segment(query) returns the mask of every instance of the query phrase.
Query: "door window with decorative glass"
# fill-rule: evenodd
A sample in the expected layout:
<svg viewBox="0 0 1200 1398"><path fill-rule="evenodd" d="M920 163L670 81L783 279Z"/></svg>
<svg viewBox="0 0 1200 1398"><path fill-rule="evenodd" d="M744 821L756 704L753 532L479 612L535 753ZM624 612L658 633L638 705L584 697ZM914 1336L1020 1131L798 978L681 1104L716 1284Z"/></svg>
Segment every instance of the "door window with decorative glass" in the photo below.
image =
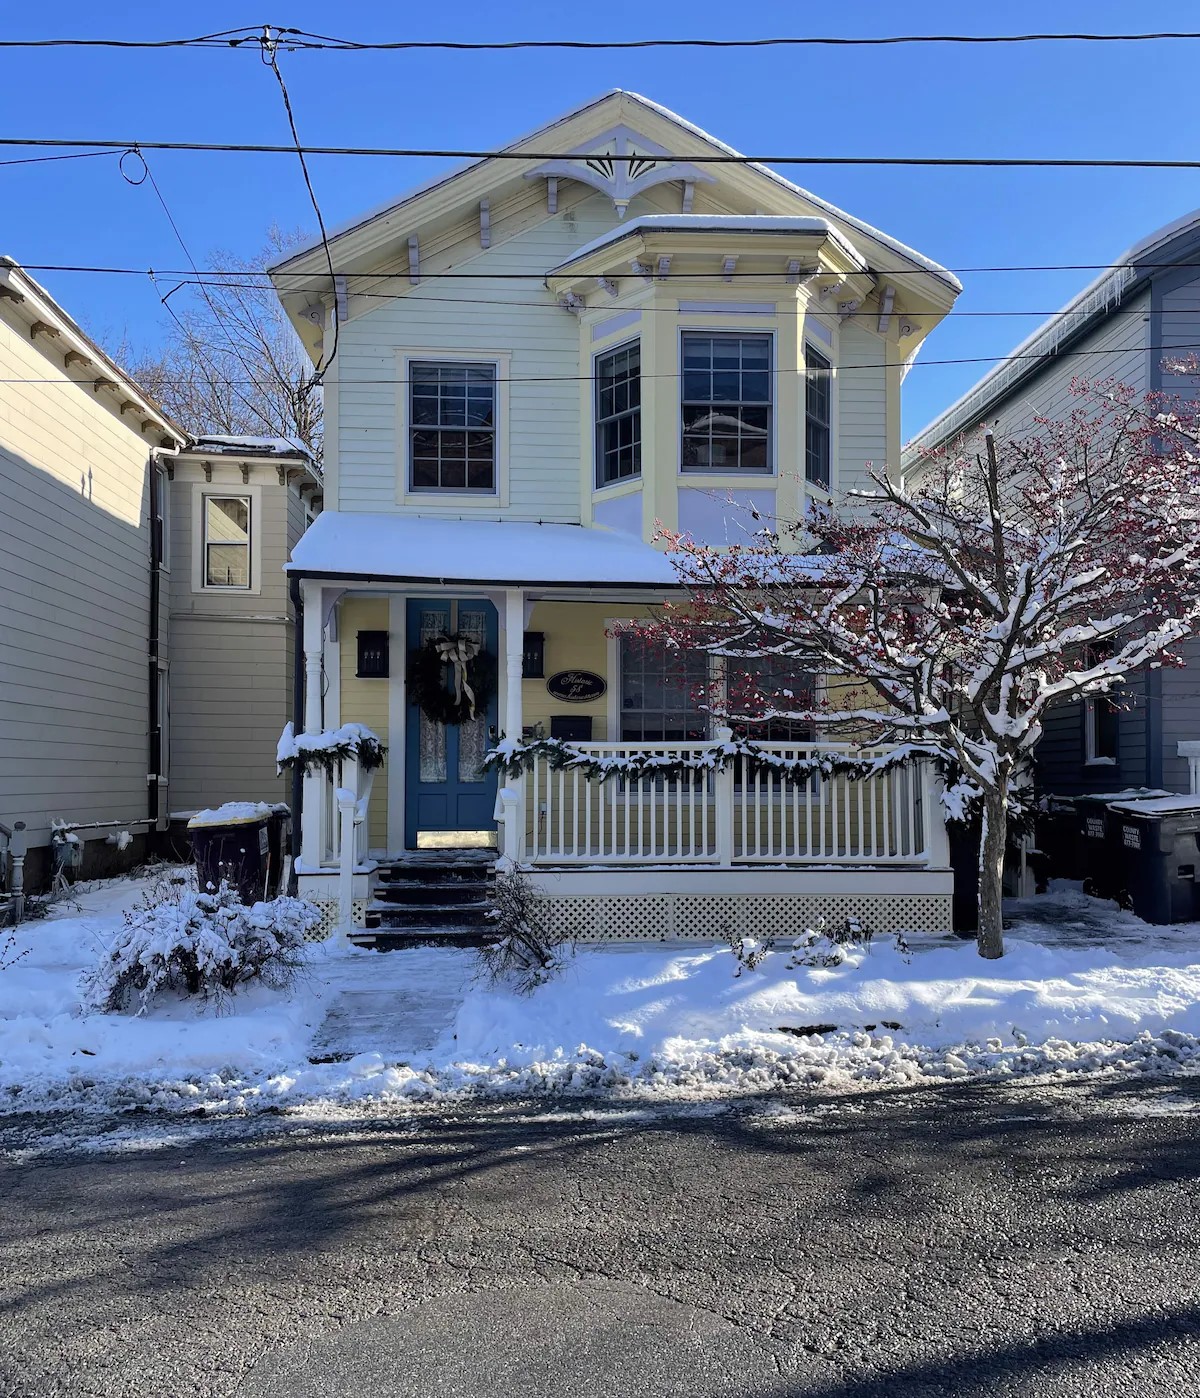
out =
<svg viewBox="0 0 1200 1398"><path fill-rule="evenodd" d="M602 486L641 475L641 397L640 342L634 341L596 359L597 486Z"/></svg>
<svg viewBox="0 0 1200 1398"><path fill-rule="evenodd" d="M766 474L771 471L772 387L772 340L769 334L704 333L686 332L682 338L682 470L692 472L748 471Z"/></svg>
<svg viewBox="0 0 1200 1398"><path fill-rule="evenodd" d="M410 488L414 491L455 491L493 493L496 488L496 365L483 363L413 361L409 366L410 436Z"/></svg>
<svg viewBox="0 0 1200 1398"><path fill-rule="evenodd" d="M251 499L247 496L209 494L203 497L203 507L205 587L249 590L251 584Z"/></svg>

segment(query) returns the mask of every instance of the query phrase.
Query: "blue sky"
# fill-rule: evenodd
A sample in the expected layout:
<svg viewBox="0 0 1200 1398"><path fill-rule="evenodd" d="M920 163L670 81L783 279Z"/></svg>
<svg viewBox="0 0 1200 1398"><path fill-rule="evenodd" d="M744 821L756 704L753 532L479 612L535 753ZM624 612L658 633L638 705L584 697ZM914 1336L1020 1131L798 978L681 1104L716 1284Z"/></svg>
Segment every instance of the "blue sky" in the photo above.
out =
<svg viewBox="0 0 1200 1398"><path fill-rule="evenodd" d="M1198 158L1200 145L1184 102L1194 83L1200 42L1158 44L697 52L453 54L298 54L282 58L303 139L314 144L491 147L614 85L641 91L746 152L883 155L1012 155ZM952 267L1107 262L1150 230L1200 205L1200 172L785 168L784 174ZM1016 0L992 9L934 1L903 6L871 0L835 9L764 3L739 8L705 0L667 11L613 1L595 9L519 0L499 8L469 0L444 12L378 4L325 5L289 0L272 15L277 22L356 38L747 37L769 34L1142 29L1187 27L1200 18L1191 6L1151 0L1045 4ZM0 131L11 136L284 142L288 133L275 81L252 51L53 51L6 54L0 93ZM115 157L0 170L0 249L25 262L178 267L182 255L148 184L134 189L121 179ZM310 230L312 217L296 163L282 156L164 153L152 157L154 174L197 261L204 265L215 248L249 255L272 223ZM1094 274L1070 272L964 273L965 294L922 351L922 361L1002 355ZM4 37L90 36L161 37L216 31L262 18L243 4L123 1L106 9L64 0L51 11L24 5L5 14ZM39 274L65 306L95 333L152 344L162 331L163 314L152 286L142 279L48 272ZM439 161L316 158L312 171L327 223L336 224L436 172ZM976 380L988 365L919 363L905 383L905 430L915 430Z"/></svg>

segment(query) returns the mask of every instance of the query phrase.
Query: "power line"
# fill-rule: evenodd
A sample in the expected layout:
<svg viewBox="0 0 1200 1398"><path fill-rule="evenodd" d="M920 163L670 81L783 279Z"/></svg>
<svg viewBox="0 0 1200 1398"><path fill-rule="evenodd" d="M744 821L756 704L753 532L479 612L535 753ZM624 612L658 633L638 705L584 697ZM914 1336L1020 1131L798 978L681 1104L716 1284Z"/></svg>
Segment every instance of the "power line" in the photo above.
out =
<svg viewBox="0 0 1200 1398"><path fill-rule="evenodd" d="M843 375L868 370L921 368L1033 360L1051 364L1067 359L1130 354L1129 347L1111 347L1102 349L1077 349L1048 354L1028 353L934 359L916 359L912 361L887 361L835 366L836 374ZM561 375L518 375L498 376L492 381L499 384L566 383L597 382L600 376L593 374L565 374ZM1200 342L1192 344L1136 346L1137 353L1183 354L1189 352L1200 355ZM397 386L412 383L407 377L356 377L343 381L358 386ZM0 378L0 384L21 384L32 385L73 383L78 381L60 378L54 379ZM810 372L805 369L775 366L770 372L774 376L793 375L802 376ZM642 373L642 379L681 379L683 370L656 373ZM185 378L168 378L163 381L184 385L192 384L196 380ZM220 384L253 383L253 380L217 379Z"/></svg>
<svg viewBox="0 0 1200 1398"><path fill-rule="evenodd" d="M95 150L67 154L20 158L16 159L0 160L0 167L7 167L96 158L101 157L113 157L119 153L114 150Z"/></svg>
<svg viewBox="0 0 1200 1398"><path fill-rule="evenodd" d="M771 154L751 155L690 153L655 157L661 161L712 165L793 165L814 166L964 168L1200 169L1200 160L1131 158L878 156ZM348 157L426 158L466 160L550 161L564 158L563 151L534 151L310 145L169 141L0 137L0 147L59 148L82 148L100 150L124 150L131 149L210 153L313 155ZM605 153L604 158L617 163L644 160L644 155Z"/></svg>
<svg viewBox="0 0 1200 1398"><path fill-rule="evenodd" d="M622 51L646 49L747 49L813 47L889 47L931 44L975 46L1044 43L1134 43L1200 39L1198 31L1113 32L1039 32L1008 34L945 34L769 36L743 39L681 38L655 38L620 40L552 40L540 39L495 41L432 40L368 41L321 35L285 26L271 26L289 49L340 52L573 50L596 51ZM208 35L160 40L68 37L0 40L0 48L29 49L78 48L138 49L211 48L234 50L258 43L262 26L244 26Z"/></svg>
<svg viewBox="0 0 1200 1398"><path fill-rule="evenodd" d="M260 39L262 61L271 69L279 87L293 141L310 201L318 223L322 245L326 258L334 304L332 347L327 359L323 355L315 370L315 382L319 383L336 358L340 339L340 316L337 312L337 281L327 232L321 209L317 199L300 139L288 90L278 64L277 49L268 26Z"/></svg>
<svg viewBox="0 0 1200 1398"><path fill-rule="evenodd" d="M1094 264L1014 264L944 267L938 269L960 275L1041 272L1118 270L1112 263ZM422 281L454 280L517 281L544 282L547 272L475 271L449 269L442 271L421 273ZM26 270L42 272L147 276L152 269L142 267L81 264L45 264L21 263ZM781 273L738 271L715 270L710 272L668 273L663 280L757 279L777 285ZM400 271L356 271L350 275L356 280L395 280L409 275L407 268ZM1147 270L1200 268L1200 262L1186 261L1152 262L1139 260L1136 267ZM218 277L243 277L247 275L245 268L204 268L198 275ZM312 273L282 269L258 274L272 280L291 277L311 280ZM881 275L887 278L928 275L925 268L890 269ZM177 269L155 269L158 275L187 277L189 271Z"/></svg>
<svg viewBox="0 0 1200 1398"><path fill-rule="evenodd" d="M411 289L400 293L359 291L349 291L348 295L354 299L441 304L553 309L553 303L490 297L472 296L426 295ZM1061 307L1048 309L962 310L953 308L938 317L995 318L1047 317L1060 314L1087 316L1093 313L1085 310L1068 311ZM271 290L268 274L262 273L263 281L235 282L231 281L209 282L184 277L179 285L224 289L262 291ZM634 307L641 315L654 314L687 315L675 306L642 306ZM839 320L878 318L878 307L853 311L838 311ZM1109 317L1128 316L1146 319L1148 314L1144 308L1126 309L1114 308L1105 312ZM408 274L393 273L387 275L399 279ZM778 276L771 277L773 285L778 282ZM160 271L161 276L171 275Z"/></svg>

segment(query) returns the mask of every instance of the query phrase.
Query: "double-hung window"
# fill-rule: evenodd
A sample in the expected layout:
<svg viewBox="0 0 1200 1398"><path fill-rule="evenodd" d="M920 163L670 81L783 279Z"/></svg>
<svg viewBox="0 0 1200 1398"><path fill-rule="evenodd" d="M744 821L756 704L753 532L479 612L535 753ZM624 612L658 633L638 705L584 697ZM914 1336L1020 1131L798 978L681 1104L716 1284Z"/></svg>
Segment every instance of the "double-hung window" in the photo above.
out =
<svg viewBox="0 0 1200 1398"><path fill-rule="evenodd" d="M249 590L251 586L251 497L242 495L205 494L203 498L203 534L204 586L212 588Z"/></svg>
<svg viewBox="0 0 1200 1398"><path fill-rule="evenodd" d="M772 417L772 340L769 334L685 332L682 338L682 436L681 462L684 472L770 472Z"/></svg>
<svg viewBox="0 0 1200 1398"><path fill-rule="evenodd" d="M641 475L641 395L640 342L634 341L596 358L596 483L598 487Z"/></svg>
<svg viewBox="0 0 1200 1398"><path fill-rule="evenodd" d="M497 456L496 435L497 401L496 365L487 363L411 361L409 367L410 439L410 488L414 491L496 492Z"/></svg>
<svg viewBox="0 0 1200 1398"><path fill-rule="evenodd" d="M831 487L832 366L829 360L810 347L806 347L806 480L827 490Z"/></svg>
<svg viewBox="0 0 1200 1398"><path fill-rule="evenodd" d="M783 715L813 709L815 702L815 680L812 674L797 671L795 663L784 657L764 656L731 658L726 661L727 689L731 713L741 711L756 718L768 712L776 712L778 716L758 721L734 721L733 726L737 733L753 741L803 743L811 742L814 736L811 723Z"/></svg>
<svg viewBox="0 0 1200 1398"><path fill-rule="evenodd" d="M623 742L703 741L708 735L708 714L700 706L700 697L708 679L708 658L705 652L682 652L649 644L636 635L620 636L620 737Z"/></svg>

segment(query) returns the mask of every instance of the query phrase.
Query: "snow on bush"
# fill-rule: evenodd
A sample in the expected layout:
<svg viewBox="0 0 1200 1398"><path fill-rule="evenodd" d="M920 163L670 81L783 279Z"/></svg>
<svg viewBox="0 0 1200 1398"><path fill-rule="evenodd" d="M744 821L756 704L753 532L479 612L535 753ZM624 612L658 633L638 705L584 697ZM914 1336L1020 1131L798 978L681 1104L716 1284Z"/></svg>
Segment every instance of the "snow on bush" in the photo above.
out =
<svg viewBox="0 0 1200 1398"><path fill-rule="evenodd" d="M306 901L285 897L247 907L224 880L217 891L201 891L178 884L161 885L143 895L141 901L124 914L124 923L96 969L85 978L85 995L91 1005L105 1012L145 1012L156 998L165 994L192 995L217 1001L252 982L276 989L288 988L303 963L305 934L321 920L318 910Z"/></svg>

